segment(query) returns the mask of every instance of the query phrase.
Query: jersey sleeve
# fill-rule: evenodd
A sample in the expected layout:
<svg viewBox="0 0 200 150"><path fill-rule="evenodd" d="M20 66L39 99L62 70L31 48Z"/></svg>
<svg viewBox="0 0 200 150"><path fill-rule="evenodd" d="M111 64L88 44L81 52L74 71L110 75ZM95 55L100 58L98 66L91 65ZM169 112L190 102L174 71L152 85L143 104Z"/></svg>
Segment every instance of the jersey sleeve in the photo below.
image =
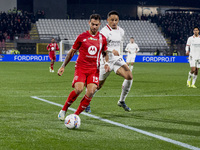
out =
<svg viewBox="0 0 200 150"><path fill-rule="evenodd" d="M136 43L136 50L139 51L140 51L140 49Z"/></svg>
<svg viewBox="0 0 200 150"><path fill-rule="evenodd" d="M107 46L107 41L105 37L104 36L103 41L102 51L106 51L108 49Z"/></svg>
<svg viewBox="0 0 200 150"><path fill-rule="evenodd" d="M47 50L50 50L50 44L47 45Z"/></svg>
<svg viewBox="0 0 200 150"><path fill-rule="evenodd" d="M189 48L191 44L191 38L188 38L185 50L187 51L185 52L189 51Z"/></svg>
<svg viewBox="0 0 200 150"><path fill-rule="evenodd" d="M81 36L79 35L75 41L72 47L72 49L78 50L80 48L81 44Z"/></svg>
<svg viewBox="0 0 200 150"><path fill-rule="evenodd" d="M188 38L187 43L186 45L189 46L191 45L191 38Z"/></svg>
<svg viewBox="0 0 200 150"><path fill-rule="evenodd" d="M125 49L125 51L128 51L129 49L129 45L128 43Z"/></svg>
<svg viewBox="0 0 200 150"><path fill-rule="evenodd" d="M121 33L121 38L122 36L120 43L120 53L123 57L123 49L124 35L124 30L122 28Z"/></svg>
<svg viewBox="0 0 200 150"><path fill-rule="evenodd" d="M59 48L57 42L56 45L56 49L58 52Z"/></svg>
<svg viewBox="0 0 200 150"><path fill-rule="evenodd" d="M107 30L105 27L101 29L100 33L104 35L106 39L108 39L108 35Z"/></svg>

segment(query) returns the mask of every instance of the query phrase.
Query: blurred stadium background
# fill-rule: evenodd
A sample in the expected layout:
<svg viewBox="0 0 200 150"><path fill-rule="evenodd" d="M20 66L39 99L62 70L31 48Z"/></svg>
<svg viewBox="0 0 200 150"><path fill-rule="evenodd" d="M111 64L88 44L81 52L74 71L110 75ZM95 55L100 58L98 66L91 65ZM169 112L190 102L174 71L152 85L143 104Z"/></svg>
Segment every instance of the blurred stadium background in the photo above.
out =
<svg viewBox="0 0 200 150"><path fill-rule="evenodd" d="M124 48L129 41L129 39L132 35L141 49L139 55L155 55L156 50L160 51L158 55L171 56L177 51L177 55L181 56L185 55L185 44L188 37L192 35L192 28L200 24L200 14L199 0L191 2L184 0L180 1L176 0L161 1L157 0L146 0L142 1L130 0L112 0L108 1L102 0L86 0L88 1L80 0L76 1L70 0L61 0L57 1L53 0L0 0L0 54L10 54L12 50L18 50L17 53L24 54L47 54L46 47L52 37L56 38L57 42L64 40L68 40L69 47L65 47L64 49L69 48L78 34L88 29L87 22L91 13L99 13L102 17L102 28L106 23L106 15L111 10L117 10L120 14L120 26L125 29L125 41Z"/></svg>

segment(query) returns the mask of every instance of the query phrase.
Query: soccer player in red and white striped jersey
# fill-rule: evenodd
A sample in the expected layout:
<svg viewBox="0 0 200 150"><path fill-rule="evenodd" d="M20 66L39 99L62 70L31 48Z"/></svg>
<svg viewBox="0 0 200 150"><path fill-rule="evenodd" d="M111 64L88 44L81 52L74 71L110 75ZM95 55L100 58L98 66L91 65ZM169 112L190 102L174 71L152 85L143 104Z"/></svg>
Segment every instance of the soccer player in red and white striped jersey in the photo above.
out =
<svg viewBox="0 0 200 150"><path fill-rule="evenodd" d="M51 61L51 67L49 67L50 72L54 72L53 65L54 67L54 63L56 60L56 51L60 50L59 49L58 45L56 44L58 43L56 43L54 38L53 37L50 44L48 44L47 49L49 52L49 57Z"/></svg>
<svg viewBox="0 0 200 150"><path fill-rule="evenodd" d="M87 31L79 35L76 40L74 44L66 57L64 62L61 67L58 71L58 75L62 75L64 71L65 66L67 65L73 56L76 51L79 50L79 54L75 67L75 72L73 81L72 86L74 89L69 95L62 109L59 113L58 115L58 119L63 120L65 119L65 115L68 108L77 98L84 88L85 85L87 89L85 95L82 99L78 108L74 114L79 115L89 104L93 96L94 92L97 88L99 84L99 75L100 59L100 55L102 54L107 57L105 57L107 62L108 60L108 55L106 54L107 46L107 42L105 36L98 31L99 28L101 23L100 20L100 15L96 14L90 15L90 19L89 23L90 27L89 31ZM109 67L106 63L104 67L106 72L109 71Z"/></svg>

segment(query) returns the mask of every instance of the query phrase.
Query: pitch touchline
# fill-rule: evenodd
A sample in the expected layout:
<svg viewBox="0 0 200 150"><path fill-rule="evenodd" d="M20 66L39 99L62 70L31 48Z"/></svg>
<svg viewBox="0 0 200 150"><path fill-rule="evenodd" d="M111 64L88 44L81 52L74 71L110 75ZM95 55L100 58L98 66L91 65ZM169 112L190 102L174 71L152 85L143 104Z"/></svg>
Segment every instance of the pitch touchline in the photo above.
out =
<svg viewBox="0 0 200 150"><path fill-rule="evenodd" d="M110 124L125 128L130 130L135 131L142 134L158 139L164 141L177 145L179 145L179 146L193 150L200 150L200 148L184 143L168 138L158 135L152 133L136 128L126 125L116 122L106 119L90 114L83 112L81 114L92 118L100 120L104 122L110 123ZM40 98L36 96L31 96L31 98L39 100L56 106L63 107L63 105L53 102L46 100L47 99ZM75 112L76 110L77 109L69 108L68 109Z"/></svg>
<svg viewBox="0 0 200 150"><path fill-rule="evenodd" d="M129 95L126 97L200 97L200 95ZM96 95L98 96L95 95L95 97L120 97L116 95L106 95L108 96L104 95L100 96ZM64 95L66 96L38 96L41 97L66 97L69 95Z"/></svg>

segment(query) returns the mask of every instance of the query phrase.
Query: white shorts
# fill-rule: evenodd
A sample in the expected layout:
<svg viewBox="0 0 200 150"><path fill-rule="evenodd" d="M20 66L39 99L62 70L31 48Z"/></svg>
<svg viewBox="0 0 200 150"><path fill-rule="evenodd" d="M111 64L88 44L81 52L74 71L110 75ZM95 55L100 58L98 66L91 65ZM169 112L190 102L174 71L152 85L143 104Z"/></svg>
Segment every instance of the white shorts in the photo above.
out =
<svg viewBox="0 0 200 150"><path fill-rule="evenodd" d="M127 57L126 62L131 63L131 62L135 62L136 55L134 54L128 54Z"/></svg>
<svg viewBox="0 0 200 150"><path fill-rule="evenodd" d="M115 56L113 60L112 58L112 61L109 61L110 70L109 72L105 72L104 65L104 63L101 63L100 68L99 82L100 81L105 80L113 70L115 73L116 73L118 69L122 66L126 64L122 57L120 56Z"/></svg>
<svg viewBox="0 0 200 150"><path fill-rule="evenodd" d="M189 56L189 59L190 67L193 67L200 68L200 60L196 60L191 58L193 57Z"/></svg>

